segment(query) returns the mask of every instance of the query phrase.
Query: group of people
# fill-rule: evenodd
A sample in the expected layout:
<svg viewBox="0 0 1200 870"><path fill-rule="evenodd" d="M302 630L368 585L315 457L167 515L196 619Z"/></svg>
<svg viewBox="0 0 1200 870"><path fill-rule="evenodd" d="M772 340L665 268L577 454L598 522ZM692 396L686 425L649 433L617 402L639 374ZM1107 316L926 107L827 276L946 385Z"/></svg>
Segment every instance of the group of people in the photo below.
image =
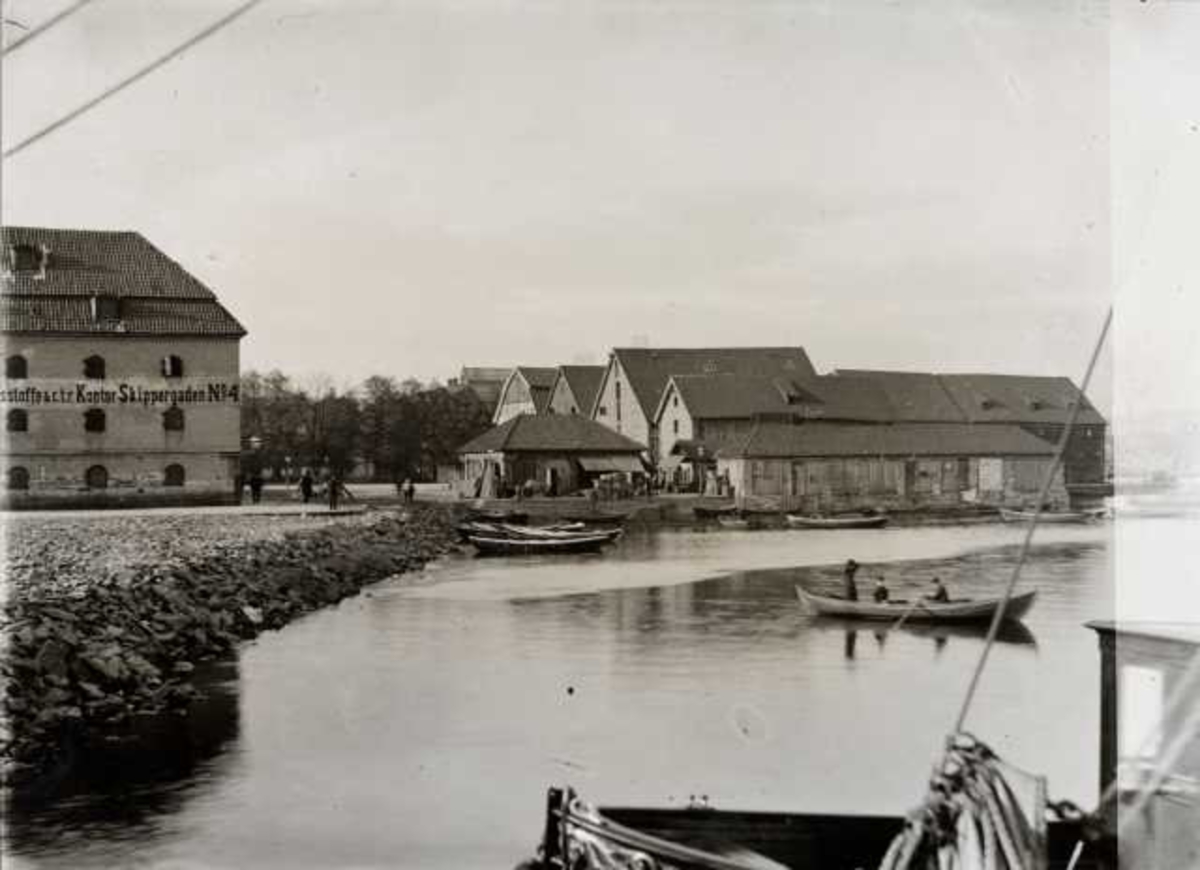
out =
<svg viewBox="0 0 1200 870"><path fill-rule="evenodd" d="M857 601L859 597L855 577L860 565L853 559L848 559L843 571L844 598L851 601ZM933 594L925 596L926 600L938 603L946 603L951 600L947 589L939 577L935 576L932 581L934 588ZM890 592L882 576L876 576L876 583L872 595L875 603L888 603L890 596Z"/></svg>

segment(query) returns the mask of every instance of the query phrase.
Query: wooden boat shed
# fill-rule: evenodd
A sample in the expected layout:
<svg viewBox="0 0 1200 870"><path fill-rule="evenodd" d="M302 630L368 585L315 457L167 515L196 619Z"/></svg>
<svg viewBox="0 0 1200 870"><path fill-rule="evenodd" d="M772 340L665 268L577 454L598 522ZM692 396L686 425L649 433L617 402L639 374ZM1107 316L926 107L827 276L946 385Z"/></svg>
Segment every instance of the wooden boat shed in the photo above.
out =
<svg viewBox="0 0 1200 870"><path fill-rule="evenodd" d="M803 513L832 512L870 507L891 509L948 508L966 505L1019 505L1035 499L1054 452L1054 445L1014 425L994 424L979 426L958 423L867 425L818 422L792 423L760 422L741 442L718 452L718 475L728 475L739 503ZM1059 469L1048 496L1052 504L1065 505L1069 499Z"/></svg>
<svg viewBox="0 0 1200 870"><path fill-rule="evenodd" d="M474 496L492 497L532 481L547 494L568 495L591 486L596 480L610 474L641 474L646 470L641 458L645 446L581 415L547 414L525 414L514 417L491 429L459 448L464 478Z"/></svg>

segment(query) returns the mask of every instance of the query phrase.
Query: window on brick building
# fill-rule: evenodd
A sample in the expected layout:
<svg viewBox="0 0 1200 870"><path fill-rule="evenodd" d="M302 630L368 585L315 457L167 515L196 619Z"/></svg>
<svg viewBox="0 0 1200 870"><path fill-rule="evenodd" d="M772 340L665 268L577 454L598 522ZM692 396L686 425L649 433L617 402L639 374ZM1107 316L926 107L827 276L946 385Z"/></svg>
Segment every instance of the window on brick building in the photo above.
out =
<svg viewBox="0 0 1200 870"><path fill-rule="evenodd" d="M28 490L29 486L30 478L28 470L23 467L18 466L7 469L6 483L8 490Z"/></svg>
<svg viewBox="0 0 1200 870"><path fill-rule="evenodd" d="M100 465L95 465L88 468L85 475L85 480L86 486L90 489L105 489L108 485L108 473L105 467Z"/></svg>
<svg viewBox="0 0 1200 870"><path fill-rule="evenodd" d="M167 431L182 431L185 425L184 414L183 410L176 406L172 406L163 413L163 428Z"/></svg>
<svg viewBox="0 0 1200 870"><path fill-rule="evenodd" d="M106 375L106 364L104 358L98 355L93 355L88 357L83 361L84 369L84 377L90 379L105 379Z"/></svg>
<svg viewBox="0 0 1200 870"><path fill-rule="evenodd" d="M184 369L182 358L176 355L170 355L162 359L162 372L164 377L171 378L183 377Z"/></svg>
<svg viewBox="0 0 1200 870"><path fill-rule="evenodd" d="M28 376L28 366L25 357L18 355L13 355L6 358L6 373L5 375L7 379L26 379Z"/></svg>
<svg viewBox="0 0 1200 870"><path fill-rule="evenodd" d="M185 480L185 470L182 464L169 464L164 470L164 486L175 487L183 487Z"/></svg>
<svg viewBox="0 0 1200 870"><path fill-rule="evenodd" d="M85 431L95 433L106 431L106 415L104 410L100 409L90 409L84 413L84 425Z"/></svg>
<svg viewBox="0 0 1200 870"><path fill-rule="evenodd" d="M22 409L12 409L7 412L6 425L7 432L24 432L28 431L28 414L26 410Z"/></svg>

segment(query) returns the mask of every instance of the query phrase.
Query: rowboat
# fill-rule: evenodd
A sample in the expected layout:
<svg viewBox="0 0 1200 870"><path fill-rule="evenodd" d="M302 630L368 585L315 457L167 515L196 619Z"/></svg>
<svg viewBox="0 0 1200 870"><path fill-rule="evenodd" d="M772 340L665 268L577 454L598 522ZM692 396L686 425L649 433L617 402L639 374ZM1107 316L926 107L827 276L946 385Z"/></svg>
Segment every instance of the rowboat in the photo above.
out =
<svg viewBox="0 0 1200 870"><path fill-rule="evenodd" d="M826 529L861 528L880 528L887 524L888 517L880 514L872 515L811 516L787 514L785 519L789 525L794 527Z"/></svg>
<svg viewBox="0 0 1200 870"><path fill-rule="evenodd" d="M697 520L706 520L717 519L721 517L733 515L738 512L736 505L730 505L718 507L707 507L699 506L693 507L693 514Z"/></svg>
<svg viewBox="0 0 1200 870"><path fill-rule="evenodd" d="M681 808L648 808L596 807L579 799L572 789L550 788L539 856L518 866L520 870L610 870L614 868L671 868L675 870L782 870L810 868L833 870L878 866L895 835L904 827L905 818L898 816L815 814L716 810L704 804ZM1084 831L1080 821L1050 821L1047 826L1047 870L1060 870L1073 865L1077 870L1110 870L1117 866L1114 842L1092 840L1074 865L1071 856Z"/></svg>
<svg viewBox="0 0 1200 870"><path fill-rule="evenodd" d="M986 636L990 627L987 621L957 622L912 622L909 618L898 626L875 622L865 625L863 619L823 615L811 623L812 629L824 632L850 632L863 631L885 633L895 630L916 637L943 643L953 638L983 640ZM1000 644L1023 647L1037 647L1037 638L1024 622L1006 619L998 629L995 641Z"/></svg>
<svg viewBox="0 0 1200 870"><path fill-rule="evenodd" d="M623 513L617 513L597 512L593 513L575 514L564 517L565 522L581 523L587 525L622 525L629 518L629 514Z"/></svg>
<svg viewBox="0 0 1200 870"><path fill-rule="evenodd" d="M747 529L751 527L751 522L748 518L734 515L722 516L718 517L718 522L722 527L734 529Z"/></svg>
<svg viewBox="0 0 1200 870"><path fill-rule="evenodd" d="M1102 516L1103 511L1044 511L1036 515L1038 523L1083 523L1095 521ZM1004 522L1020 522L1024 523L1032 521L1035 516L1035 512L1031 510L1000 508L999 513Z"/></svg>
<svg viewBox="0 0 1200 870"><path fill-rule="evenodd" d="M947 602L894 600L884 603L869 601L852 601L838 597L817 595L796 585L797 597L816 614L871 620L897 621L907 613L906 621L935 622L961 622L984 621L992 619L1003 598L993 598L973 600L965 599ZM1011 597L1005 609L1005 619L1018 620L1033 606L1036 595L1036 590Z"/></svg>
<svg viewBox="0 0 1200 870"><path fill-rule="evenodd" d="M494 536L474 534L468 537L469 542L483 555L518 555L593 552L614 541L623 533L620 529L610 531L567 534L561 536L529 537Z"/></svg>

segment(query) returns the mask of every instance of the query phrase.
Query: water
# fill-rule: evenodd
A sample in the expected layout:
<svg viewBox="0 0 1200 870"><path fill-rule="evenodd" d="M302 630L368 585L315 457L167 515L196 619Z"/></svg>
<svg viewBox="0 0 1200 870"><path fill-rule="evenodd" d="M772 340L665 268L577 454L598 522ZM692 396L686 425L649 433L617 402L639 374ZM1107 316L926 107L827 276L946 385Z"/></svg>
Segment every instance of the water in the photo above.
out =
<svg viewBox="0 0 1200 870"><path fill-rule="evenodd" d="M863 531L698 532L666 530L631 536L603 557L444 560L419 577L399 578L248 645L238 659L206 674L213 686L199 716L160 725L143 743L92 755L46 793L18 795L7 823L11 867L340 867L505 868L530 855L540 832L545 787L569 783L598 803L679 806L696 794L723 808L900 813L916 803L982 646L980 634L917 628L889 633L803 615L792 586L835 581L847 555L864 564L859 585L883 573L897 596L925 590L936 572L958 597L992 593L1007 580L1022 532L1006 525ZM1012 762L1050 775L1051 795L1089 803L1097 793L1099 653L1084 620L1112 616L1109 526L1043 529L1023 583L1040 590L1024 631L1006 633L993 655L967 726Z"/></svg>

